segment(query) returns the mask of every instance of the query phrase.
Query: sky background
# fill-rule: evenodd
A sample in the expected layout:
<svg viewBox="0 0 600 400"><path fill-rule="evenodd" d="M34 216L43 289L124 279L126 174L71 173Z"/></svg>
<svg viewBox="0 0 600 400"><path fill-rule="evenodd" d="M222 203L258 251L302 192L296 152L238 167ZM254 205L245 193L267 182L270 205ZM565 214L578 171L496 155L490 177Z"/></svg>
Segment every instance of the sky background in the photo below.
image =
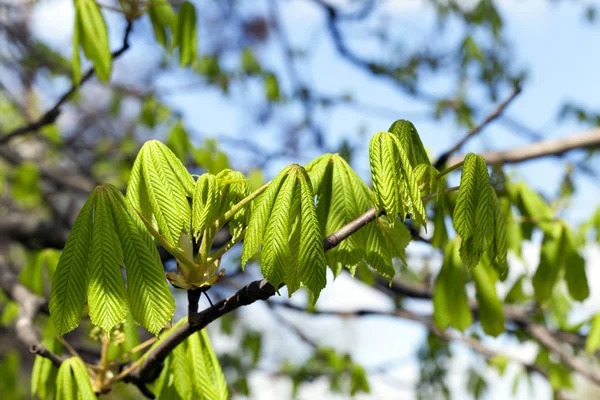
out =
<svg viewBox="0 0 600 400"><path fill-rule="evenodd" d="M505 113L533 128L548 138L557 138L584 131L587 127L568 121L558 122L556 116L565 101L573 100L592 109L600 109L600 51L600 26L584 23L583 7L564 2L506 0L499 3L508 36L515 49L513 64L526 66L529 75L522 92ZM321 116L328 146L334 150L346 138L354 147L353 168L369 182L368 141L371 135L387 128L395 119L406 118L414 122L425 145L432 154L439 155L465 134L465 128L458 128L451 120L432 121L426 114L426 106L401 94L385 80L377 80L339 58L325 29L323 11L308 0L281 1L281 11L288 36L294 47L312 50L311 60L297 64L301 79L326 94L351 94L360 101L390 110L384 115L350 107L338 107L330 114ZM414 399L413 385L418 376L418 366L414 357L426 333L419 324L381 318L348 320L326 317L314 319L305 315L285 313L292 321L317 342L351 353L367 370L388 362L397 361L386 377L374 374L371 379L372 395L357 398ZM252 87L234 89L234 95L224 98L217 89L190 89L174 91L162 99L182 113L189 130L217 137L221 134L245 139L250 126L256 128L256 123L249 115L249 101L254 94ZM310 348L287 330L276 327L277 323L261 303L242 310L247 325L264 331L265 361L251 380L253 388L261 391L260 399L282 399L292 390L290 381L270 377L274 361L300 360L310 354ZM374 25L387 18L409 45L430 32L435 18L431 8L422 0L388 0L372 19ZM392 311L393 305L389 299L343 275L323 291L319 304L322 309L351 310L359 308ZM73 9L72 0L53 0L36 8L34 19L35 33L69 55L72 33ZM512 364L504 378L500 378L462 346L453 345L456 354L449 380L453 392L461 399L464 394L465 370L473 365L491 379L490 399L510 399L512 378L518 369ZM130 51L116 63L114 79L123 83L135 76L136 69L160 56L157 46L142 35L150 33L149 22L136 23ZM550 158L507 168L535 188L549 195L556 193L564 171L564 164ZM528 138L506 129L499 121L490 125L464 148L465 152L510 148L528 143ZM575 223L585 220L598 205L600 188L591 178L579 175L577 191L567 218ZM600 249L591 244L585 251L591 295L574 317L583 318L600 307L599 281ZM509 283L524 270L534 271L538 261L539 244L535 241L524 245L525 263L512 257ZM535 346L523 346L502 337L484 343L522 359L529 360L535 355ZM318 381L299 390L299 399L330 399L327 381ZM258 53L268 66L281 70L283 61L275 43L259 48ZM183 87L193 79L189 73L182 72L161 77L157 85L164 88ZM267 150L278 140L278 130L273 126L260 126L261 134L250 137ZM119 47L123 26L118 15L108 13L112 47ZM366 54L378 50L373 42L350 35L352 47ZM234 168L246 169L252 166L239 148L224 146L237 155L232 160ZM268 179L289 162L305 163L318 154L309 154L306 159L295 160L285 159L272 164L266 174ZM450 82L442 78L429 80L424 87L433 92L448 90ZM551 399L549 389L535 377L535 398ZM267 1L244 2L249 13L267 8ZM220 336L213 339L218 349L230 349L234 342ZM457 25L435 40L448 42L460 32ZM532 394L524 383L518 392L518 398L531 398ZM414 300L409 304L420 312L432 311ZM495 107L482 101L483 113L478 120ZM418 247L411 244L408 251L418 252ZM343 5L348 1L338 0L331 3ZM439 256L430 261L439 266ZM500 286L499 295L507 290Z"/></svg>

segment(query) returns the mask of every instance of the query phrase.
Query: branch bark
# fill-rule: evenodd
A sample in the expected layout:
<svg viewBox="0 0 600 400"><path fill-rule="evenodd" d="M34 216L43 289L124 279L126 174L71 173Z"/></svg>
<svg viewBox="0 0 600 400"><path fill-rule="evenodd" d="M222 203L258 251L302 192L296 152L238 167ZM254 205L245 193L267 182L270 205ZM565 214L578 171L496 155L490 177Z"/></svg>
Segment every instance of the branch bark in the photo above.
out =
<svg viewBox="0 0 600 400"><path fill-rule="evenodd" d="M535 142L529 145L507 150L499 151L492 151L481 154L486 160L488 164L506 164L523 162L547 156L559 156L573 150L592 148L600 146L600 127L580 134L570 135L563 138ZM453 165L464 160L464 155L449 158L449 164Z"/></svg>
<svg viewBox="0 0 600 400"><path fill-rule="evenodd" d="M17 339L26 346L27 346L32 354L36 354L49 359L55 366L59 366L62 362L63 358L53 353L40 343L39 335L35 328L34 323L35 318L45 304L45 300L41 297L36 295L18 281L18 279L10 270L7 264L2 260L0 260L0 288L14 301L19 304L19 313L15 325L15 331Z"/></svg>

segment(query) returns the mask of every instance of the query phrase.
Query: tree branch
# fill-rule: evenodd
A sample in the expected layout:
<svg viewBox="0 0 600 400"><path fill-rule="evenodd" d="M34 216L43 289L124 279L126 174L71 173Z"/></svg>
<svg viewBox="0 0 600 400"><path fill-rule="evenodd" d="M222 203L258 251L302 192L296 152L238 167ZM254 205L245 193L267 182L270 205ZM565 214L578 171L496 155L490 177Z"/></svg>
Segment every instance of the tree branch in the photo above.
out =
<svg viewBox="0 0 600 400"><path fill-rule="evenodd" d="M5 134L0 134L0 145L7 143L13 138L24 135L31 132L36 131L45 126L54 123L60 114L61 112L61 108L73 95L79 88L79 87L92 78L95 74L94 68L92 67L84 74L79 84L78 85L74 83L58 100L54 105L39 118L35 121L21 127L15 129ZM129 49L129 38L133 25L133 21L128 21L125 32L121 48L111 53L113 60L118 58Z"/></svg>
<svg viewBox="0 0 600 400"><path fill-rule="evenodd" d="M547 156L558 156L573 150L591 148L600 146L600 128L596 128L581 134L573 135L557 139L535 142L529 145L512 149L500 151L492 151L481 154L486 160L488 164L502 164L517 163L535 159ZM464 155L451 157L448 163L451 165L460 162L464 159Z"/></svg>
<svg viewBox="0 0 600 400"><path fill-rule="evenodd" d="M34 326L34 320L37 315L45 304L45 300L41 297L36 295L18 281L18 279L10 270L5 262L0 261L0 288L14 301L19 304L19 313L15 325L15 331L17 339L22 343L27 346L32 354L36 354L49 359L55 366L59 366L62 362L63 358L53 353L40 343L39 336Z"/></svg>
<svg viewBox="0 0 600 400"><path fill-rule="evenodd" d="M435 168L439 170L456 151L460 150L465 143L478 134L489 124L499 117L513 100L521 93L522 89L518 83L508 98L497 106L495 110L476 126L471 129L466 135L447 151L442 154L434 164Z"/></svg>
<svg viewBox="0 0 600 400"><path fill-rule="evenodd" d="M526 328L530 335L545 347L560 357L560 358L568 367L584 376L597 385L600 385L600 375L594 367L582 361L573 355L569 354L563 347L562 344L551 335L546 328L538 324L533 323L527 325Z"/></svg>
<svg viewBox="0 0 600 400"><path fill-rule="evenodd" d="M548 378L547 372L542 368L534 363L530 363L488 348L480 341L474 337L453 335L448 331L439 330L430 316L418 314L404 308L399 308L392 312L386 312L371 310L357 310L349 312L328 310L312 310L308 311L304 308L300 307L288 302L275 301L270 301L269 304L317 316L337 316L345 318L371 316L387 316L405 319L423 324L428 330L443 340L460 342L468 346L489 360L499 356L503 356L510 360L523 366L526 370L536 372L542 376Z"/></svg>

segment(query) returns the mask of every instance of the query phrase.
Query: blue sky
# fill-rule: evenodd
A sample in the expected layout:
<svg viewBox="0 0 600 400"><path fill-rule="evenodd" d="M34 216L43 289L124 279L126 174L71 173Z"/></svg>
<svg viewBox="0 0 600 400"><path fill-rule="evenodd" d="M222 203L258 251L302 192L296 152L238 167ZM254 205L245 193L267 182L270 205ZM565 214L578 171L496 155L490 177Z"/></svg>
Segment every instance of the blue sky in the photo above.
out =
<svg viewBox="0 0 600 400"><path fill-rule="evenodd" d="M541 132L547 138L563 137L588 129L571 122L558 122L554 117L565 100L574 100L591 108L600 109L600 51L600 27L584 23L582 8L569 2L523 1L499 1L509 39L515 46L515 65L526 65L530 74L521 94L510 106L506 114ZM400 94L385 80L377 80L338 58L328 36L324 31L322 10L307 0L294 0L280 4L288 35L294 46L309 48L314 52L310 62L301 64L300 76L326 94L350 93L362 102L397 110L397 115L376 115L351 108L342 108L323 118L328 143L333 149L346 137L357 147L353 167L368 181L367 143L372 133L387 129L394 119L407 118L414 121L425 144L433 154L439 155L466 132L464 128L458 128L449 120L433 121L419 117L425 108L422 104ZM305 316L292 315L295 322L303 321L311 336L320 342L352 353L367 368L393 359L404 359L390 375L409 386L396 389L379 376L372 379L375 399L410 399L415 395L409 388L417 372L413 357L423 338L424 330L416 324L374 318L363 321L342 321L328 317L311 324ZM248 117L245 93L252 99L253 88L230 99L222 97L217 90L195 90L191 89L164 98L183 113L185 124L195 131L216 136L220 133L244 138L248 126L255 123ZM323 291L320 307L336 309L371 308L391 310L393 305L376 291L365 288L343 276ZM388 0L382 12L397 24L397 31L411 44L428 31L434 15L422 0ZM34 16L38 34L69 52L72 29L72 1L60 0L39 7ZM512 170L537 189L549 194L555 194L563 172L563 164L555 159L530 162ZM464 151L508 148L528 143L528 138L507 131L500 123L494 123L466 146ZM134 34L131 51L116 65L115 78L124 83L148 58L157 59L156 46ZM300 360L309 350L286 330L269 328L265 331L270 344L265 348L269 360L280 359L283 353ZM582 221L597 207L600 194L597 184L587 177L580 177L578 189L568 216L575 221ZM584 308L587 312L598 309L600 301L596 283L600 275L594 268L600 258L598 248L592 246L586 250L592 293ZM461 395L465 369L474 361L467 350L457 345L457 355L450 379L454 392ZM258 388L270 387L273 397L259 397L278 399L290 390L289 383L258 373L251 382ZM502 338L488 342L492 346L524 358L533 356L535 347L524 348ZM503 399L509 397L511 380L499 378L490 372L494 382L490 398ZM526 265L512 264L513 272L527 268L531 271L537 263L538 244L532 243L526 246ZM277 131L267 125L252 139L267 149L277 140ZM259 53L271 67L280 68L283 62L276 46L266 46ZM300 398L330 398L322 381L300 392ZM269 316L263 306L257 304L244 311L251 326L253 320L268 321ZM184 84L191 76L180 73L162 78L159 85L169 87ZM427 89L435 92L449 86L447 81L438 79L427 82ZM113 48L118 46L121 34L119 26L111 22ZM550 398L550 393L544 385L536 384L536 398ZM372 52L374 45L367 41L352 41L361 51ZM271 175L289 162L305 163L309 158L301 160L283 160L268 171ZM241 152L233 164L240 168L250 167ZM216 338L217 345L225 348L231 345L225 338ZM265 8L265 2L252 2L249 8ZM522 388L519 398L530 398L529 392ZM480 104L483 110L493 110L493 104ZM362 137L357 135L360 126L367 133ZM511 366L508 376L517 369ZM346 0L339 0L334 3L345 4ZM449 38L457 32L450 30Z"/></svg>

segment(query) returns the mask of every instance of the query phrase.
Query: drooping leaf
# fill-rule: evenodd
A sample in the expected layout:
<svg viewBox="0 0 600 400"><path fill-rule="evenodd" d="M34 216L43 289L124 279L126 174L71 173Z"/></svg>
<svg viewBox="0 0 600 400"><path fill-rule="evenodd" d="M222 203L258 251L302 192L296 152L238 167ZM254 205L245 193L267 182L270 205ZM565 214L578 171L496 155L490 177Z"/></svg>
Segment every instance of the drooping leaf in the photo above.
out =
<svg viewBox="0 0 600 400"><path fill-rule="evenodd" d="M298 208L293 209L292 206L295 197L299 197L299 191L297 187L297 180L295 174L290 173L286 177L281 186L274 203L265 232L261 257L261 273L271 284L277 287L286 280L286 270L297 271L298 260L291 260L290 254L292 245L289 241L292 224L292 220L297 218ZM290 294L299 287L300 279L296 278L292 278L292 282L287 282Z"/></svg>
<svg viewBox="0 0 600 400"><path fill-rule="evenodd" d="M454 227L462 239L460 253L461 257L468 267L475 267L479 262L483 253L487 252L491 262L498 270L503 277L507 273L507 248L506 227L498 199L490 182L485 159L470 152L465 158L461 178L460 188L453 214L453 221Z"/></svg>
<svg viewBox="0 0 600 400"><path fill-rule="evenodd" d="M540 195L532 190L523 181L515 184L511 183L507 184L506 187L512 201L516 206L524 220L521 225L524 239L530 239L533 228L537 226L546 233L552 234L556 231L553 222L554 216L552 210Z"/></svg>
<svg viewBox="0 0 600 400"><path fill-rule="evenodd" d="M465 287L467 279L467 273L460 259L459 252L459 246L456 239L449 242L445 249L442 267L435 281L433 298L434 312L433 317L436 324L440 329L444 329L451 325L457 329L463 331L472 324L472 316Z"/></svg>
<svg viewBox="0 0 600 400"><path fill-rule="evenodd" d="M218 360L213 350L209 339L206 330L204 329L194 334L187 339L188 345L188 359L190 360L195 398L200 398L208 400L228 400L228 395L227 382L226 382Z"/></svg>
<svg viewBox="0 0 600 400"><path fill-rule="evenodd" d="M477 300L479 307L479 318L486 333L493 336L497 336L504 331L504 315L502 303L496 294L495 281L496 281L495 272L486 265L487 264L483 262L471 270L471 275L475 283Z"/></svg>
<svg viewBox="0 0 600 400"><path fill-rule="evenodd" d="M169 34L173 32L176 25L177 19L172 7L167 0L154 0L149 3L148 12L156 40L159 44L166 48L169 46Z"/></svg>
<svg viewBox="0 0 600 400"><path fill-rule="evenodd" d="M79 325L85 304L89 278L89 267L88 255L92 241L93 198L90 198L83 206L72 228L57 266L51 291L49 303L49 310L55 328L59 336L65 334Z"/></svg>
<svg viewBox="0 0 600 400"><path fill-rule="evenodd" d="M92 61L94 65L94 69L99 80L106 82L109 80L112 63L112 56L109 45L108 34L107 27L99 7L95 1L91 0L75 0L75 8L77 17L74 20L80 25L76 29L79 43L83 49L86 58Z"/></svg>
<svg viewBox="0 0 600 400"><path fill-rule="evenodd" d="M57 391L56 396L56 400L73 400L77 399L86 400L95 400L96 397L92 388L91 382L87 371L85 365L81 359L76 357L71 357L62 362L58 370L56 382Z"/></svg>
<svg viewBox="0 0 600 400"><path fill-rule="evenodd" d="M175 308L175 303L164 276L164 271L161 260L152 237L130 205L116 188L111 187L110 193L112 210L116 224L116 229L123 252L128 284L127 291L132 313L134 320L147 329L151 333L156 335L173 315Z"/></svg>
<svg viewBox="0 0 600 400"><path fill-rule="evenodd" d="M255 201L255 206L245 235L242 256L242 269L247 262L258 250L263 239L269 218L276 198L282 183L286 177L286 174L289 168L285 168L278 176L269 183L268 187Z"/></svg>
<svg viewBox="0 0 600 400"><path fill-rule="evenodd" d="M185 67L190 64L196 62L197 46L196 9L192 3L185 1L180 7L177 15L176 44L179 46L180 62L181 67Z"/></svg>
<svg viewBox="0 0 600 400"><path fill-rule="evenodd" d="M426 221L425 211L419 187L406 149L402 145L397 137L393 133L381 132L374 135L371 140L369 154L376 204L379 209L384 209L394 222L399 214L402 220L408 215L419 224L424 225Z"/></svg>
<svg viewBox="0 0 600 400"><path fill-rule="evenodd" d="M299 261L299 266L302 283L313 293L313 304L317 301L320 291L326 286L326 264L324 251L322 242L323 236L320 230L314 203L314 193L311 185L309 176L302 167L298 166L295 169L298 176L300 191L300 236L298 249L300 258Z"/></svg>
<svg viewBox="0 0 600 400"><path fill-rule="evenodd" d="M38 355L35 358L31 379L31 393L32 397L37 396L40 400L45 400L53 395L56 389L56 377L58 368L53 365L51 360L47 358ZM43 331L50 331L50 335L45 332L42 344L52 353L60 355L63 349L62 345L54 335L56 334L51 323L48 323Z"/></svg>
<svg viewBox="0 0 600 400"><path fill-rule="evenodd" d="M275 288L285 281L290 296L301 283L312 292L314 301L325 284L325 260L321 233L314 203L314 195L308 174L301 166L294 164L283 169L261 196L257 199L258 203L252 213L245 239L242 257L243 264L255 254L262 242L262 253L261 257L263 274Z"/></svg>
<svg viewBox="0 0 600 400"><path fill-rule="evenodd" d="M127 312L127 299L125 287L120 268L123 263L123 252L116 232L115 221L111 208L109 194L110 188L106 186L98 186L90 196L94 202L94 219L93 223L89 265L89 284L87 293L89 313L93 325L100 326L106 332L110 332L114 326L124 319Z"/></svg>
<svg viewBox="0 0 600 400"><path fill-rule="evenodd" d="M317 214L321 231L327 236L336 232L344 226L358 217L370 208L369 193L368 188L342 157L337 154L327 154L318 158L307 165L307 170L314 188L318 188L315 192L317 196ZM326 257L328 264L336 276L340 274L343 267L348 268L353 275L359 262L365 259L367 244L367 230L359 230L335 247L327 252Z"/></svg>
<svg viewBox="0 0 600 400"><path fill-rule="evenodd" d="M590 293L585 267L585 261L579 253L577 240L572 230L568 227L564 227L563 234L565 236L565 241L568 247L561 249L567 253L565 259L565 281L566 281L570 296L575 300L582 301L588 298Z"/></svg>

